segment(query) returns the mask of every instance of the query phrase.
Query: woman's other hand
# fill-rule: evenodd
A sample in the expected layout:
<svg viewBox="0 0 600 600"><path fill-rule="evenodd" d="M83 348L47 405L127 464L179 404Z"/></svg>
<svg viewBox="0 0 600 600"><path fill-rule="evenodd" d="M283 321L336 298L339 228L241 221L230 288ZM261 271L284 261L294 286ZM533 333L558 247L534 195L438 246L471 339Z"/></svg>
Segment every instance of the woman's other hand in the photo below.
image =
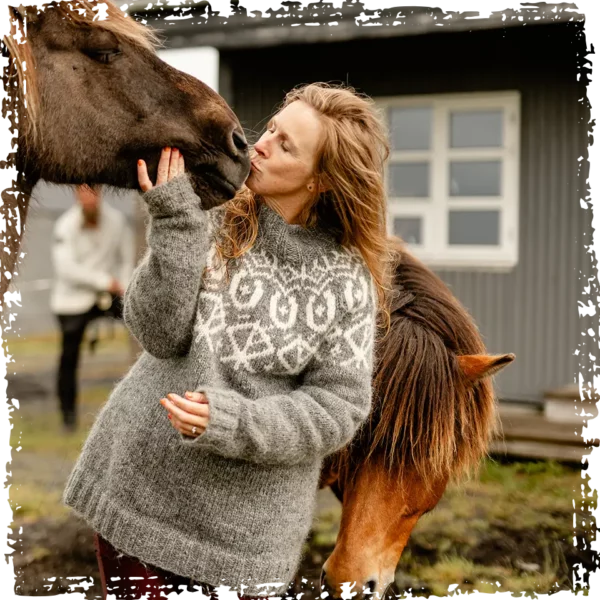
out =
<svg viewBox="0 0 600 600"><path fill-rule="evenodd" d="M205 431L209 421L209 407L207 398L204 394L196 392L186 392L185 399L173 393L167 394L167 398L162 398L160 401L163 407L167 409L169 418L174 428L184 435L191 437L196 437Z"/></svg>
<svg viewBox="0 0 600 600"><path fill-rule="evenodd" d="M160 159L158 164L156 186L163 184L177 176L183 174L185 169L184 160L178 149L167 147L162 150ZM141 190L144 192L150 191L154 187L149 177L145 161L140 159L137 164L138 180Z"/></svg>

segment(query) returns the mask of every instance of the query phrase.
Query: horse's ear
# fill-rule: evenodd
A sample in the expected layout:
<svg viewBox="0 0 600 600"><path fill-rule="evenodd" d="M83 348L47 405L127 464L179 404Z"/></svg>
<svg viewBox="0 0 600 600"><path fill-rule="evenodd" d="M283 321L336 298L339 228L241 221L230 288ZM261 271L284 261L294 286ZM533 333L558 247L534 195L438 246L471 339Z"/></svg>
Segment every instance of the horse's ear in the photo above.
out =
<svg viewBox="0 0 600 600"><path fill-rule="evenodd" d="M9 0L9 4L12 8L16 16L26 25L28 25L38 20L44 13L44 12L48 7L48 3L40 0Z"/></svg>
<svg viewBox="0 0 600 600"><path fill-rule="evenodd" d="M507 365L511 363L515 358L515 354L506 354L502 355L462 355L458 357L459 366L468 379L474 382L487 377L494 375Z"/></svg>

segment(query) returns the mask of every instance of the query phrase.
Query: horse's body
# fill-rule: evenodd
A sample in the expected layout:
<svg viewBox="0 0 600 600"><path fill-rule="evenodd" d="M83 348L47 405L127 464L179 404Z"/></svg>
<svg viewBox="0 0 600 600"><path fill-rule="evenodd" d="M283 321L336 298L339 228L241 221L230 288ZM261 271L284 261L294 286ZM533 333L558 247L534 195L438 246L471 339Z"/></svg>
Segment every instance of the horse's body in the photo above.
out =
<svg viewBox="0 0 600 600"><path fill-rule="evenodd" d="M12 31L3 41L10 60L3 77L8 99L2 113L9 114L18 143L16 153L11 157L19 173L18 186L12 193L3 193L3 212L8 225L2 259L0 297L6 291L9 282L4 273L13 271L21 237L18 223L25 222L30 193L39 179L58 184L106 184L120 188L138 189L136 165L137 159L144 159L154 179L161 148L172 145L182 151L194 188L203 198L203 205L209 208L230 199L245 180L250 168L247 146L239 121L224 100L204 83L167 65L155 54L156 38L152 32L126 15L111 2L73 0L48 4L43 10L32 7L11 9Z"/></svg>
<svg viewBox="0 0 600 600"><path fill-rule="evenodd" d="M7 224L0 296L6 291L19 249L21 233L18 223L25 223L28 195L39 178L62 184L96 183L125 188L137 188L136 159L144 158L154 178L160 148L174 145L182 150L195 188L209 208L228 200L245 179L249 168L247 148L239 123L223 99L204 84L166 65L155 56L153 35L108 2L108 19L99 19L98 3L90 0L73 0L50 4L41 13L35 8L13 10L13 35L3 40L10 59L4 80L9 99L3 110L12 116L13 131L18 137L17 152L12 158L19 171L18 187L3 194L2 208ZM512 360L512 355L488 357L472 320L437 277L399 246L390 333L378 342L374 405L369 421L346 450L326 459L320 485L330 485L343 503L342 523L336 547L324 566L324 582L334 589L347 580L381 593L389 582L415 522L438 502L448 481L475 467L485 452L496 417L491 383L486 377ZM26 82L28 93L25 107L23 89ZM19 33L24 34L25 43L18 43Z"/></svg>
<svg viewBox="0 0 600 600"><path fill-rule="evenodd" d="M399 241L395 250L397 258L389 334L376 344L377 364L375 374L373 407L368 421L347 448L327 459L321 474L321 487L330 486L342 504L342 521L335 549L324 565L322 583L334 597L340 594L342 582L357 582L356 591L363 589L381 594L393 580L395 569L412 530L421 515L433 509L444 493L447 483L475 471L486 451L497 422L497 412L490 376L512 361L513 355L488 356L478 331L469 315L435 274L407 251Z"/></svg>

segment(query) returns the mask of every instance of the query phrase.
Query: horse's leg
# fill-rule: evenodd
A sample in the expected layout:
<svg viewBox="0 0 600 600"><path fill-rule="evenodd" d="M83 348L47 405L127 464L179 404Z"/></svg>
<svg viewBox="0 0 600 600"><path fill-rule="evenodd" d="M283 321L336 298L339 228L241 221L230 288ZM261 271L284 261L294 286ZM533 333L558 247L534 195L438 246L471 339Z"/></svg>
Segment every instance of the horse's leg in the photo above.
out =
<svg viewBox="0 0 600 600"><path fill-rule="evenodd" d="M0 316L7 300L7 293L15 268L19 254L19 249L25 228L25 223L31 190L25 191L17 182L15 177L14 152L8 152L0 161L0 174L7 178L7 183L0 181Z"/></svg>

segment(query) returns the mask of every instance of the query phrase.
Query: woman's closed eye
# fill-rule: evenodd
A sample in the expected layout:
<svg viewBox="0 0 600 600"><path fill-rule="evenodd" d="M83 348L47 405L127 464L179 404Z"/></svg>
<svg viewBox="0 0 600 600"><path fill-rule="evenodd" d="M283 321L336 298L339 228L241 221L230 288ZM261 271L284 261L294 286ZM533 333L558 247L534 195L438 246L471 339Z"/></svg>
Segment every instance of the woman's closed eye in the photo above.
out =
<svg viewBox="0 0 600 600"><path fill-rule="evenodd" d="M289 149L286 144L285 140L281 140L280 145L281 149L285 152L289 152ZM271 134L275 134L276 130L274 125L272 125L266 130Z"/></svg>

